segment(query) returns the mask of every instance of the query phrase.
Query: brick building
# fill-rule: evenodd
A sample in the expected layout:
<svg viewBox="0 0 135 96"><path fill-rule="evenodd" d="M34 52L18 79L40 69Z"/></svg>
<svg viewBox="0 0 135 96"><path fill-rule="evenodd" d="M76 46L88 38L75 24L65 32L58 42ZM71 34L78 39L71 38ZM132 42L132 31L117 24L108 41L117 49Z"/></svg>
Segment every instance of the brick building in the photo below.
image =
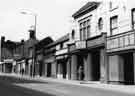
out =
<svg viewBox="0 0 135 96"><path fill-rule="evenodd" d="M1 52L1 58L0 71L3 72L7 73L11 73L15 70L13 70L13 65L15 64L14 60L13 56L14 58L14 49L17 43L18 42L14 42L9 40L5 40L5 37L1 37L1 50L0 48Z"/></svg>

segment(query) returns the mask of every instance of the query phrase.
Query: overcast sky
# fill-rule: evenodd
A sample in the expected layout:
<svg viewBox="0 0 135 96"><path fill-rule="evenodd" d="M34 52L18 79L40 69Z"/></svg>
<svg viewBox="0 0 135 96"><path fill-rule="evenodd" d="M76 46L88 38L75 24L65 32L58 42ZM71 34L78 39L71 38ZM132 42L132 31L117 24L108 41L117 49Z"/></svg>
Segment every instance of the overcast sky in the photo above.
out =
<svg viewBox="0 0 135 96"><path fill-rule="evenodd" d="M44 38L48 36L50 36L54 39L56 40L57 39L70 31L71 22L71 18L72 14L89 1L91 0L0 0L0 35L3 36L3 34L6 38L6 40L9 39L15 41L19 41L22 39L23 39L27 40L29 35L28 30L30 27L30 26L34 24L34 16L30 15L26 15L19 13L22 11L27 10L28 13L28 10L32 11L38 15L37 18L37 37L39 40Z"/></svg>

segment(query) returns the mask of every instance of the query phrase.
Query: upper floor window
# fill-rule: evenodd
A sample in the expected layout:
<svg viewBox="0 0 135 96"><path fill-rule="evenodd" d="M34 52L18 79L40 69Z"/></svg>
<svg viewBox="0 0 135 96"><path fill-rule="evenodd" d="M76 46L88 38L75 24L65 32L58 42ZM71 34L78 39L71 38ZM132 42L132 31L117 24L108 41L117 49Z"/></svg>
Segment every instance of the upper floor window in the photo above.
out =
<svg viewBox="0 0 135 96"><path fill-rule="evenodd" d="M56 45L56 50L60 50L60 45Z"/></svg>
<svg viewBox="0 0 135 96"><path fill-rule="evenodd" d="M67 44L68 42L67 41L63 43L63 48L67 48Z"/></svg>
<svg viewBox="0 0 135 96"><path fill-rule="evenodd" d="M75 37L75 30L72 30L72 31L71 35L73 40Z"/></svg>
<svg viewBox="0 0 135 96"><path fill-rule="evenodd" d="M132 9L132 28L135 29L135 9Z"/></svg>
<svg viewBox="0 0 135 96"><path fill-rule="evenodd" d="M80 40L86 40L90 35L90 18L86 18L79 22L80 26L79 25L80 31Z"/></svg>
<svg viewBox="0 0 135 96"><path fill-rule="evenodd" d="M60 49L64 48L63 47L63 43L60 44Z"/></svg>
<svg viewBox="0 0 135 96"><path fill-rule="evenodd" d="M103 29L103 19L101 18L99 18L98 25L98 29L101 30Z"/></svg>
<svg viewBox="0 0 135 96"><path fill-rule="evenodd" d="M113 35L118 33L118 16L113 16L115 17L110 18L110 35Z"/></svg>

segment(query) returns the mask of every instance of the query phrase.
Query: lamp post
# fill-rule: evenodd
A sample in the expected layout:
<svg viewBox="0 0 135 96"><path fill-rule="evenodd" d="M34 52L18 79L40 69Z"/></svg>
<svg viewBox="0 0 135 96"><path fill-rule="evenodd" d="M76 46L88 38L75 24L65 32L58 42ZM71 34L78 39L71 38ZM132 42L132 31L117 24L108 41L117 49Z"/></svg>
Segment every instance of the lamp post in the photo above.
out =
<svg viewBox="0 0 135 96"><path fill-rule="evenodd" d="M37 14L31 11L27 10L26 11L22 11L21 14L27 15L31 15L34 16L34 29L36 35L37 25ZM35 46L33 44L32 57L32 75L33 77L35 72L34 71L35 67L35 63L34 58L35 60ZM28 11L30 12L27 12Z"/></svg>
<svg viewBox="0 0 135 96"><path fill-rule="evenodd" d="M36 33L37 21L37 14L31 11L28 12L22 11L21 14L30 15L34 16L34 29ZM29 12L30 12L30 13L29 14Z"/></svg>

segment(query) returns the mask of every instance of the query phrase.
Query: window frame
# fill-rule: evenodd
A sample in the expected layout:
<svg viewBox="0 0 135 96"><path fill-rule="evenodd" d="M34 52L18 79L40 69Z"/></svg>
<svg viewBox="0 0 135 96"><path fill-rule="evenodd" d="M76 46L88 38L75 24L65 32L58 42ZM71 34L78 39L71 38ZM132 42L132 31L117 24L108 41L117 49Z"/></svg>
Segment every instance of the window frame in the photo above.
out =
<svg viewBox="0 0 135 96"><path fill-rule="evenodd" d="M116 15L110 18L110 35L115 35L113 34L113 30L119 29L118 28L118 15ZM113 27L113 23L111 22L115 19L117 19L117 26L115 27Z"/></svg>
<svg viewBox="0 0 135 96"><path fill-rule="evenodd" d="M135 17L134 19L135 15L134 17L135 13L134 15L135 9L134 7L131 11L131 18L132 28L134 31L135 27Z"/></svg>
<svg viewBox="0 0 135 96"><path fill-rule="evenodd" d="M91 32L90 29L91 29L91 24L90 21L91 21L91 16L89 16L78 21L79 25L80 40L85 40L88 39L90 37L90 33ZM89 28L89 31L88 31L88 28ZM89 32L89 33L88 33Z"/></svg>
<svg viewBox="0 0 135 96"><path fill-rule="evenodd" d="M101 30L99 31L103 30L103 18L101 16L98 21L98 30Z"/></svg>

